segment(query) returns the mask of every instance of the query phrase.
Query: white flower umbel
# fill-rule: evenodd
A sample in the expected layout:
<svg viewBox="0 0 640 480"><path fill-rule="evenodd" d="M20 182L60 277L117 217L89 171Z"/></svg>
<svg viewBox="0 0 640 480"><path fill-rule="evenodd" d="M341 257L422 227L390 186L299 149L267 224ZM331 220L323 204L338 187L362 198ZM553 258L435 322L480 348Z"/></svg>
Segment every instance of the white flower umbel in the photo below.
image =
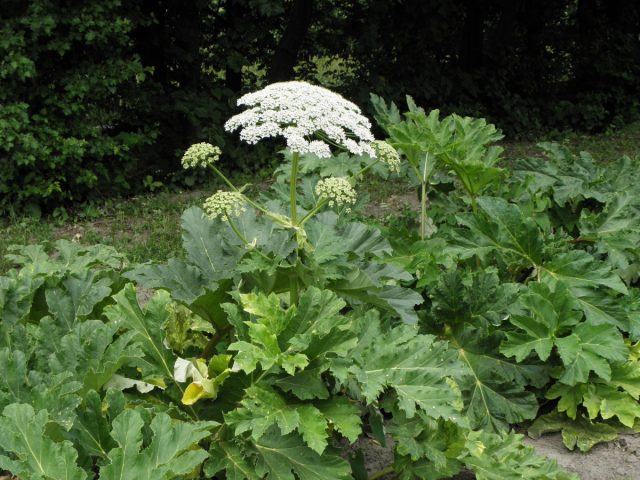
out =
<svg viewBox="0 0 640 480"><path fill-rule="evenodd" d="M351 212L350 206L355 204L357 196L356 192L346 177L331 177L320 180L315 187L316 194L320 199L327 200L330 207L336 206L338 207L347 206L346 212Z"/></svg>
<svg viewBox="0 0 640 480"><path fill-rule="evenodd" d="M219 160L221 153L220 148L205 142L192 145L184 154L182 158L182 166L186 169L190 168L205 167L212 165Z"/></svg>
<svg viewBox="0 0 640 480"><path fill-rule="evenodd" d="M326 89L303 82L293 81L272 84L259 91L244 95L238 101L238 105L244 105L250 108L228 120L225 124L226 131L240 130L240 138L252 145L263 139L281 136L285 138L288 147L292 152L300 154L312 153L322 158L331 156L330 145L337 145L356 155L365 154L375 156L371 143L374 139L371 130L371 124L356 105L337 94Z"/></svg>
<svg viewBox="0 0 640 480"><path fill-rule="evenodd" d="M381 162L386 164L391 172L400 173L400 167L401 161L399 155L395 148L385 141L376 140L373 144L373 147L376 153L377 157Z"/></svg>
<svg viewBox="0 0 640 480"><path fill-rule="evenodd" d="M214 195L205 200L203 207L207 215L212 218L219 218L224 221L230 220L230 218L239 216L246 211L244 197L238 192L217 191Z"/></svg>

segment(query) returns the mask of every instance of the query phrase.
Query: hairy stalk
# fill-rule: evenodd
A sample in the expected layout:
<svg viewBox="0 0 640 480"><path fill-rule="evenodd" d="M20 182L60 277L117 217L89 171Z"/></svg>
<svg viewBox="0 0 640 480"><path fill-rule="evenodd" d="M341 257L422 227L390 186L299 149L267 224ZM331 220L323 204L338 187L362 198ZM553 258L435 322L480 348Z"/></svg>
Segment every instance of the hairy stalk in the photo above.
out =
<svg viewBox="0 0 640 480"><path fill-rule="evenodd" d="M270 258L259 250L258 248L254 248L240 231L235 224L232 219L228 217L227 220L229 225L238 238L242 241L245 246L249 250L255 251L265 259L270 260Z"/></svg>
<svg viewBox="0 0 640 480"><path fill-rule="evenodd" d="M292 152L292 162L290 182L290 210L291 222L294 228L298 227L297 218L297 177L298 171L299 153L295 152ZM297 305L299 293L298 290L298 280L295 267L290 275L290 305ZM299 247L297 237L296 240L296 256L294 266L297 266L299 259Z"/></svg>
<svg viewBox="0 0 640 480"><path fill-rule="evenodd" d="M421 190L421 215L420 232L420 236L421 240L424 240L426 235L426 184L422 181Z"/></svg>
<svg viewBox="0 0 640 480"><path fill-rule="evenodd" d="M421 194L420 201L421 205L420 220L420 236L421 240L424 240L426 236L427 208L427 192L428 174L427 176L428 169L429 153L426 153L423 171L420 177L421 183Z"/></svg>
<svg viewBox="0 0 640 480"><path fill-rule="evenodd" d="M241 194L246 202L254 208L258 210L264 214L268 218L283 226L287 227L291 226L286 224L279 218L273 215L273 213L269 211L258 203L250 199L250 198L243 194L242 190L237 188L222 172L213 165L210 165L210 167L214 172L218 176L234 191Z"/></svg>
<svg viewBox="0 0 640 480"><path fill-rule="evenodd" d="M290 182L290 214L293 226L297 226L297 204L296 200L297 178L299 157L299 153L293 151L292 156L292 162Z"/></svg>
<svg viewBox="0 0 640 480"><path fill-rule="evenodd" d="M299 226L303 226L306 222L322 209L328 202L328 199L319 200L315 207L306 214L299 222ZM364 167L359 171L347 178L350 180L356 179L357 178L365 173L375 165L380 162L380 159L376 159L376 161Z"/></svg>

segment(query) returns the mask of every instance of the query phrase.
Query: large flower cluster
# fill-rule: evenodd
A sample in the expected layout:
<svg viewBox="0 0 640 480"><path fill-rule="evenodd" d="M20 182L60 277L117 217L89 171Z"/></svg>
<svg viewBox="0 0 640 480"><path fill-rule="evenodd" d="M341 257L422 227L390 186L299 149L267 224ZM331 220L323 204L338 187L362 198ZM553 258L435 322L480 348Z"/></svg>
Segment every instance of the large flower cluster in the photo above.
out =
<svg viewBox="0 0 640 480"><path fill-rule="evenodd" d="M391 172L400 173L400 167L401 161L399 155L395 148L385 141L376 140L373 144L373 147L375 151L377 156L382 162L386 164Z"/></svg>
<svg viewBox="0 0 640 480"><path fill-rule="evenodd" d="M184 154L182 158L182 165L184 169L209 166L218 161L221 154L220 148L205 142L192 145Z"/></svg>
<svg viewBox="0 0 640 480"><path fill-rule="evenodd" d="M343 177L331 177L320 180L317 184L315 188L316 195L322 199L327 199L330 207L336 206L339 207L352 205L356 202L357 194L347 178ZM350 212L351 208L347 208L346 211Z"/></svg>
<svg viewBox="0 0 640 480"><path fill-rule="evenodd" d="M289 149L300 154L312 153L322 158L331 156L330 143L339 145L356 155L365 154L376 156L370 144L374 139L369 120L363 116L359 108L339 95L321 87L314 86L304 82L291 81L272 84L259 91L244 95L238 101L238 105L244 105L250 108L228 120L224 126L227 131L240 130L241 139L253 145L262 139L283 136Z"/></svg>
<svg viewBox="0 0 640 480"><path fill-rule="evenodd" d="M207 215L212 218L216 218L220 217L223 221L227 221L232 217L237 217L247 210L244 205L245 201L242 195L238 192L218 191L213 195L205 200L203 207Z"/></svg>

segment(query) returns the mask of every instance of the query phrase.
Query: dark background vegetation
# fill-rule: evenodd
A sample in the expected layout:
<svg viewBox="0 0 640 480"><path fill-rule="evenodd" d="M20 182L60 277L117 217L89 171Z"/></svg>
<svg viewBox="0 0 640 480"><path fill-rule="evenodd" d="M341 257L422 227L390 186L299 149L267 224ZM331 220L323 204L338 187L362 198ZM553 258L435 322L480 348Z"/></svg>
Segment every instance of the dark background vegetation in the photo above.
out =
<svg viewBox="0 0 640 480"><path fill-rule="evenodd" d="M227 164L247 171L259 167L260 155L250 154L223 132L222 123L234 111L235 99L242 93L276 81L300 78L340 91L367 109L370 91L400 102L407 93L424 107L488 118L512 136L567 129L595 132L638 118L640 95L640 2L624 0L284 0L0 0L0 211L54 206L140 190L144 178L192 185L198 179L179 173L179 155L193 142L206 140L222 146Z"/></svg>

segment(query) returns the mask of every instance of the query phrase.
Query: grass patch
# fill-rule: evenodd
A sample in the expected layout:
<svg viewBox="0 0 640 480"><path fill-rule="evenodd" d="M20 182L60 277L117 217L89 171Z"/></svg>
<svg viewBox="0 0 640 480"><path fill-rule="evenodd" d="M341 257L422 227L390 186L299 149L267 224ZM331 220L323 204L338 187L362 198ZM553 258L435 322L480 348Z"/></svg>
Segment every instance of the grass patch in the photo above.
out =
<svg viewBox="0 0 640 480"><path fill-rule="evenodd" d="M518 158L542 155L540 149L536 147L536 143L551 141L565 145L575 152L587 151L598 161L603 163L618 158L623 155L634 157L640 155L640 122L636 122L617 129L608 131L601 134L593 135L570 133L563 135L550 135L535 142L525 141L505 142L505 158Z"/></svg>

